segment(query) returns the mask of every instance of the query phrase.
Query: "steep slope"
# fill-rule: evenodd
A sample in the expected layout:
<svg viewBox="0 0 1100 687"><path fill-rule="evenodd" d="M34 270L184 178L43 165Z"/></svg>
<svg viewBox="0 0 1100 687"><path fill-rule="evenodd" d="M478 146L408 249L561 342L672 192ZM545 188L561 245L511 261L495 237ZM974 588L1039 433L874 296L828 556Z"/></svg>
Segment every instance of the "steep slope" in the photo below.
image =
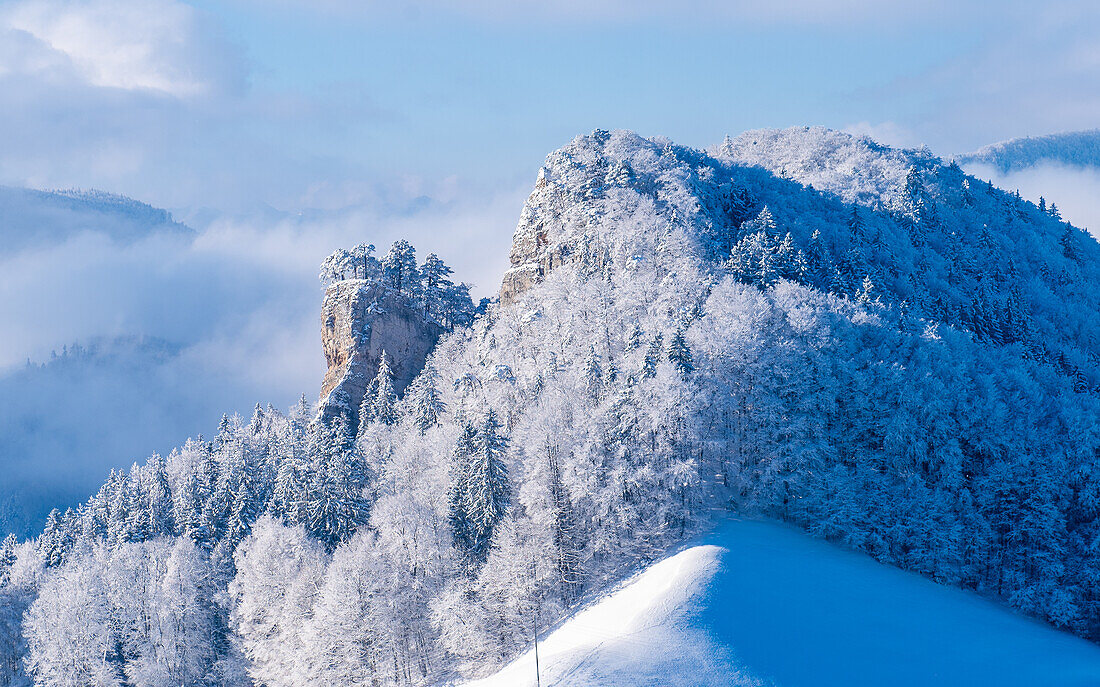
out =
<svg viewBox="0 0 1100 687"><path fill-rule="evenodd" d="M420 371L431 350L445 330L442 326L426 318L406 299L379 284L353 278L335 283L327 287L321 313L322 323L322 346L328 367L321 389L321 414L327 421L338 415L346 415L357 428L359 423L359 408L379 367L381 356L387 354L394 371L395 388L400 393Z"/></svg>
<svg viewBox="0 0 1100 687"><path fill-rule="evenodd" d="M972 687L1083 687L1100 683L1100 648L1016 615L973 595L940 587L918 577L883 566L862 555L846 552L774 523L728 522L670 557L652 565L539 639L540 684L564 687L590 685L782 685L786 687L851 687L857 685ZM493 676L465 684L469 687L520 687L536 684L533 652L529 650Z"/></svg>

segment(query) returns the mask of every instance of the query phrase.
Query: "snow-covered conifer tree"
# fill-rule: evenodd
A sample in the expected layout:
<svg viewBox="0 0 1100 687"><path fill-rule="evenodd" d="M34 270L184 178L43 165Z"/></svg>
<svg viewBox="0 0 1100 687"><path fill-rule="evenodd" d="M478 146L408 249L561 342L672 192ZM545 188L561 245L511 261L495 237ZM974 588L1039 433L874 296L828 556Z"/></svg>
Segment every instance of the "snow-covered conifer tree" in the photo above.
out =
<svg viewBox="0 0 1100 687"><path fill-rule="evenodd" d="M430 361L411 386L406 396L406 404L416 427L422 435L431 428L439 424L442 415L446 409L446 405L442 398L438 385L439 376Z"/></svg>
<svg viewBox="0 0 1100 687"><path fill-rule="evenodd" d="M694 362L693 357L682 327L678 327L673 337L670 342L668 353L669 362L685 377L694 371Z"/></svg>
<svg viewBox="0 0 1100 687"><path fill-rule="evenodd" d="M474 555L482 559L487 552L496 526L503 516L509 502L509 489L507 469L504 462L504 455L508 447L508 438L501 433L501 426L494 411L490 410L476 434L475 451L469 458L466 478L465 513L469 531L471 550Z"/></svg>
<svg viewBox="0 0 1100 687"><path fill-rule="evenodd" d="M385 351L381 351L378 370L371 386L374 392L370 410L370 419L390 426L397 421L397 397L394 385L394 377Z"/></svg>

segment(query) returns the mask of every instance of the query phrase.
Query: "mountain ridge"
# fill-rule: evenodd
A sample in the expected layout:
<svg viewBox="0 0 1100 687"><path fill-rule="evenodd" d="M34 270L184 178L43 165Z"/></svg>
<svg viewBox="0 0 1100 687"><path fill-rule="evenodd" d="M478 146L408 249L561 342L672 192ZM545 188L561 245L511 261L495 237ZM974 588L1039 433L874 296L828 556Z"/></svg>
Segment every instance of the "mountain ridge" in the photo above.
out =
<svg viewBox="0 0 1100 687"><path fill-rule="evenodd" d="M1041 164L1058 164L1082 167L1100 167L1100 128L1038 136L1021 137L991 144L972 152L954 156L955 160L964 165L987 165L1004 174L1017 171Z"/></svg>

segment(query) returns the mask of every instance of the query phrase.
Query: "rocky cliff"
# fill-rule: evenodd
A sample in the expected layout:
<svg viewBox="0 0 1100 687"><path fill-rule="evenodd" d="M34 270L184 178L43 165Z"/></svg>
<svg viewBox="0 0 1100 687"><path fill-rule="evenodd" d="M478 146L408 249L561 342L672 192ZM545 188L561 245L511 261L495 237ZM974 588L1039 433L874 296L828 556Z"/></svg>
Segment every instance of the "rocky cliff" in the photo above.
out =
<svg viewBox="0 0 1100 687"><path fill-rule="evenodd" d="M525 204L514 236L510 256L511 267L504 276L500 292L500 303L509 304L521 294L543 279L547 273L563 260L563 253L568 254L561 243L550 244L549 237L550 226L561 219L552 209L555 205L550 202L554 196L561 193L560 187L549 180L549 171L544 167L539 173L534 190Z"/></svg>
<svg viewBox="0 0 1100 687"><path fill-rule="evenodd" d="M386 351L393 372L396 390L400 393L421 370L427 357L444 331L442 326L426 318L403 294L372 280L360 279L347 279L330 284L326 289L321 316L322 345L328 368L321 388L319 412L322 419L328 421L339 415L347 418L352 427L358 426L358 409L367 390L377 372L381 352Z"/></svg>

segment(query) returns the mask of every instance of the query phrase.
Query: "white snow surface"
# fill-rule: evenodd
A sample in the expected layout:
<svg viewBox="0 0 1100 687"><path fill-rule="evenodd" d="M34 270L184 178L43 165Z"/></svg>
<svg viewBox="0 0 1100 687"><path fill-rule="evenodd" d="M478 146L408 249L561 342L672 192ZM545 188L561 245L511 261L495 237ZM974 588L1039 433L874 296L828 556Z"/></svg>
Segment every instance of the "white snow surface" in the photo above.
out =
<svg viewBox="0 0 1100 687"><path fill-rule="evenodd" d="M538 642L541 686L730 685L774 685L778 687L938 686L1071 687L1100 685L1100 647L1021 616L976 595L940 585L829 544L781 524L755 521L729 521L693 544L638 573L608 595L572 616ZM533 652L529 651L492 676L467 683L466 687L523 687L536 684Z"/></svg>

